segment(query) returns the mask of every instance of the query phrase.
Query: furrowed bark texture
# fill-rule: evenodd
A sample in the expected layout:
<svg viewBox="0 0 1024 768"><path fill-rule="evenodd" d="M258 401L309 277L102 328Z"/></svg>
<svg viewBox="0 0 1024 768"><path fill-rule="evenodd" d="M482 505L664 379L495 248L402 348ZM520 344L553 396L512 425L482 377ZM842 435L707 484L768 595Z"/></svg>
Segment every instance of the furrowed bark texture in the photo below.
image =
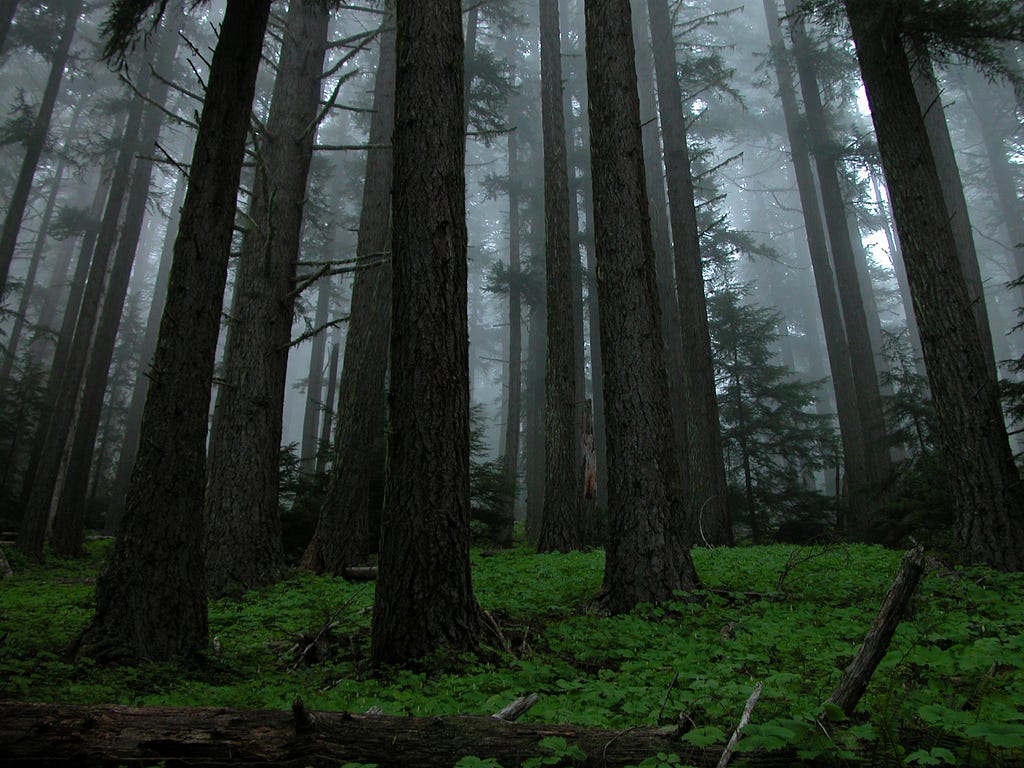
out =
<svg viewBox="0 0 1024 768"><path fill-rule="evenodd" d="M362 268L355 272L341 376L338 385L338 422L328 490L313 537L302 559L303 568L340 575L346 567L364 561L371 550L370 521L380 515L384 489L386 402L385 384L388 362L388 338L391 330L392 264L382 258L389 247L389 225L391 212L392 150L388 146L394 129L395 67L394 3L388 2L389 20L380 37L380 49L374 89L374 111L370 127L369 142L377 148L368 150L356 252Z"/></svg>
<svg viewBox="0 0 1024 768"><path fill-rule="evenodd" d="M920 332L943 449L946 473L955 504L959 542L967 556L1003 570L1024 570L1024 491L1009 446L996 386L988 368L957 253L940 182L913 85L911 69L891 6L881 8L866 0L847 0L846 6L890 193Z"/></svg>
<svg viewBox="0 0 1024 768"><path fill-rule="evenodd" d="M587 61L594 197L594 219L604 374L609 474L609 514L611 530L607 547L604 585L607 607L614 612L628 611L638 603L671 599L674 591L693 589L699 582L689 554L690 545L679 473L679 455L672 427L644 171L629 0L590 0L586 5Z"/></svg>
<svg viewBox="0 0 1024 768"><path fill-rule="evenodd" d="M170 276L167 296L142 424L140 446L113 554L97 585L96 615L79 640L79 649L84 655L160 659L192 655L207 646L207 607L203 555L203 496L205 477L205 443L213 369L242 160L270 0L229 0L212 64Z"/></svg>
<svg viewBox="0 0 1024 768"><path fill-rule="evenodd" d="M578 550L583 544L580 520L581 485L578 481L577 440L579 429L575 416L576 388L575 344L572 307L573 302L571 273L574 268L569 235L569 204L562 90L562 76L559 29L558 0L540 0L540 22L544 172L546 298L547 306L547 338L545 380L545 493L538 552Z"/></svg>
<svg viewBox="0 0 1024 768"><path fill-rule="evenodd" d="M310 163L321 94L321 76L328 35L329 13L317 0L300 0L290 3L266 131L262 136L250 216L253 223L243 240L227 341L224 383L219 388L210 447L204 511L207 588L212 596L234 587L249 589L276 581L284 566L278 503L280 450L288 352L294 312L293 292Z"/></svg>
<svg viewBox="0 0 1024 768"><path fill-rule="evenodd" d="M405 663L441 648L464 649L475 647L478 628L478 609L472 592L469 563L469 406L467 296L467 236L465 220L463 98L463 44L460 0L443 0L427 5L418 0L397 0L393 213L393 285L388 463L375 604L371 633L371 655L375 663Z"/></svg>
<svg viewBox="0 0 1024 768"><path fill-rule="evenodd" d="M672 231L678 305L681 318L685 377L683 383L687 421L687 461L689 469L687 494L691 529L695 534L699 528L711 544L731 545L733 538L726 501L726 483L705 292L694 188L672 26L667 0L648 0L648 4L663 140L664 161Z"/></svg>

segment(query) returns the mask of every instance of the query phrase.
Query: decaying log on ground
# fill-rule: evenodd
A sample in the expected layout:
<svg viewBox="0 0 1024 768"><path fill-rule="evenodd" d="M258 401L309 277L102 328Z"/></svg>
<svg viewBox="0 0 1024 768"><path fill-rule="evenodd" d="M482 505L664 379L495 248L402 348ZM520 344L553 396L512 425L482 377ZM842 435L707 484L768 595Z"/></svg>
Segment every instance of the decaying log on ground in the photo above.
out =
<svg viewBox="0 0 1024 768"><path fill-rule="evenodd" d="M371 581L377 578L377 566L354 566L343 569L342 576L349 581Z"/></svg>
<svg viewBox="0 0 1024 768"><path fill-rule="evenodd" d="M260 766L335 768L348 762L375 763L382 768L450 768L463 756L491 757L507 768L516 768L530 757L551 755L538 744L546 737L561 737L586 752L585 766L608 767L635 765L659 752L676 753L684 764L715 765L722 747L695 748L682 742L672 729L641 728L618 730L508 722L491 717L459 716L417 718L324 712L200 708L143 707L0 703L0 763L7 768L80 765L97 766L151 766L163 760L167 768L193 767ZM777 752L745 755L752 766L793 766L793 753Z"/></svg>
<svg viewBox="0 0 1024 768"><path fill-rule="evenodd" d="M851 714L862 697L877 666L887 651L896 628L906 613L911 599L923 575L925 564L923 548L919 546L907 552L903 557L896 575L869 631L859 651L846 669L840 682L827 701L836 705L847 714Z"/></svg>

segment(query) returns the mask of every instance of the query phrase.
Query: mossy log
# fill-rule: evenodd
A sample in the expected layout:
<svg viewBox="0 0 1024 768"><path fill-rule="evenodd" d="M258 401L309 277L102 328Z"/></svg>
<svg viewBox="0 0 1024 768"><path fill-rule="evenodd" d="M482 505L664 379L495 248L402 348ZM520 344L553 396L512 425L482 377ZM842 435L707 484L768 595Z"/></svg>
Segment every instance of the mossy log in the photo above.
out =
<svg viewBox="0 0 1024 768"><path fill-rule="evenodd" d="M26 766L152 766L162 761L167 768L185 767L260 766L335 768L348 762L377 764L381 768L416 766L423 768L450 768L464 755L493 758L507 768L515 768L531 757L552 755L539 744L546 737L561 737L587 754L584 766L632 766L661 752L678 754L684 764L715 765L723 746L699 748L683 743L673 729L637 728L618 730L509 722L482 716L406 717L328 712L196 708L100 706L0 702L0 763L7 768ZM793 755L777 752L745 755L752 766L794 765Z"/></svg>

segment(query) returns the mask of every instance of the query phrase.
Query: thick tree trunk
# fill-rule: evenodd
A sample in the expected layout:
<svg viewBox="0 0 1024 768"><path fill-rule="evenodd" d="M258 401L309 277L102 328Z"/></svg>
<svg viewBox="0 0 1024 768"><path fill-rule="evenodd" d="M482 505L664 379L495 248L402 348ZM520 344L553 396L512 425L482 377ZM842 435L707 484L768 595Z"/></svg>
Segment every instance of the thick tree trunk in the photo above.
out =
<svg viewBox="0 0 1024 768"><path fill-rule="evenodd" d="M371 524L380 514L384 490L386 401L385 388L388 359L387 339L391 331L392 265L388 258L392 176L392 152L389 145L394 127L395 65L395 31L389 22L380 36L380 49L374 89L374 109L368 141L377 148L368 150L356 252L361 268L355 272L342 371L338 386L338 421L327 495L319 515L316 531L302 559L302 567L339 575L347 567L364 561L372 548L370 537ZM393 3L385 7L393 19Z"/></svg>
<svg viewBox="0 0 1024 768"><path fill-rule="evenodd" d="M172 202L164 236L164 242L154 284L143 337L139 352L139 367L125 419L125 431L119 452L118 465L112 489L110 505L105 523L105 532L109 534L115 533L123 511L125 498L138 450L142 417L149 382L150 366L156 347L160 321L165 302L174 246L180 220L180 212L187 189L187 179L182 175L178 182Z"/></svg>
<svg viewBox="0 0 1024 768"><path fill-rule="evenodd" d="M89 477L98 428L103 409L103 401L134 260L146 212L154 161L140 157L134 164L131 180L126 191L127 205L119 228L117 246L85 371L80 398L81 407L75 420L64 483L57 493L58 502L53 524L52 546L56 555L71 557L81 555L87 505ZM161 107L167 95L168 85L154 79L147 97L153 106L145 110L136 147L147 155L156 144L164 118ZM179 38L177 29L167 26L163 30L156 56L155 69L159 72L170 71L177 51Z"/></svg>
<svg viewBox="0 0 1024 768"><path fill-rule="evenodd" d="M32 181L47 138L50 123L62 81L77 23L83 7L81 0L68 0L65 6L59 36L52 55L50 72L26 148L17 179L9 201L0 236L0 300L6 290L18 238L31 191ZM11 7L10 16L15 11Z"/></svg>
<svg viewBox="0 0 1024 768"><path fill-rule="evenodd" d="M864 517L851 513L846 522L847 532L857 538L878 537L876 514L890 484L892 474L878 374L862 291L870 286L861 286L851 238L860 234L849 229L844 198L840 187L836 157L820 94L817 76L811 57L812 53L803 23L797 16L796 0L786 0L786 9L789 16L794 58L798 71L808 130L808 140L815 165L848 347L859 416L863 434L867 492L871 498Z"/></svg>
<svg viewBox="0 0 1024 768"><path fill-rule="evenodd" d="M393 209L393 284L388 462L375 603L371 632L371 654L375 663L407 663L440 648L465 649L476 646L479 622L469 569L469 405L467 300L467 236L465 218L463 99L463 46L460 0L443 0L427 5L418 0L398 0L396 7L396 64Z"/></svg>
<svg viewBox="0 0 1024 768"><path fill-rule="evenodd" d="M545 490L541 529L537 547L540 552L565 552L581 548L583 544L580 516L582 494L578 479L577 447L579 424L576 418L576 363L572 306L573 302L571 273L574 268L569 236L569 203L567 179L558 6L558 0L540 0L540 21L545 223L545 256L547 327L545 382Z"/></svg>
<svg viewBox="0 0 1024 768"><path fill-rule="evenodd" d="M165 659L196 654L207 645L207 605L203 555L203 494L205 479L205 444L211 385L241 168L270 0L228 0L217 46L214 51L175 251L142 425L140 445L112 558L97 584L95 616L78 641L78 651L90 656Z"/></svg>
<svg viewBox="0 0 1024 768"><path fill-rule="evenodd" d="M885 171L913 298L920 323L921 337L944 452L945 468L955 505L959 541L966 556L1003 570L1024 570L1024 489L1013 461L995 383L986 360L965 283L939 177L914 89L913 78L896 19L866 0L847 0L846 6Z"/></svg>
<svg viewBox="0 0 1024 768"><path fill-rule="evenodd" d="M776 0L763 0L775 68L803 217L834 389L848 490L847 501L847 515L853 520L865 520L871 517L868 490L864 440L850 360L850 353L835 287L835 283L806 138L802 130L791 68L780 30Z"/></svg>
<svg viewBox="0 0 1024 768"><path fill-rule="evenodd" d="M45 436L41 443L19 533L18 546L35 557L41 556L54 501L59 491L59 478L67 442L72 433L82 385L106 287L107 269L117 241L122 210L127 196L135 154L139 146L141 128L147 105L143 97L137 95L132 101L111 180L110 188L92 256L71 341L52 410L45 419L45 430L39 430ZM147 93L151 78L148 68L139 79L140 93Z"/></svg>
<svg viewBox="0 0 1024 768"><path fill-rule="evenodd" d="M689 554L691 539L679 475L680 459L672 427L645 181L629 0L589 0L586 5L587 61L594 197L594 228L597 257L608 440L610 541L607 547L604 583L606 605L614 612L628 611L639 603L671 599L678 590L690 590L700 584Z"/></svg>
<svg viewBox="0 0 1024 768"><path fill-rule="evenodd" d="M726 500L726 482L715 388L715 378L704 288L704 280L691 167L668 0L648 0L663 141L664 159L672 232L678 302L682 325L683 353L686 361L684 382L688 445L689 485L687 490L689 524L694 536L699 528L712 545L731 544L733 540Z"/></svg>
<svg viewBox="0 0 1024 768"><path fill-rule="evenodd" d="M274 582L284 567L278 502L280 450L287 364L294 311L294 287L308 177L321 95L321 78L328 37L329 11L316 0L300 0L290 4L266 130L259 142L257 172L250 211L251 227L245 234L237 276L233 311L229 322L224 379L217 398L209 451L204 512L206 531L206 577L209 594L218 595L238 586L248 589Z"/></svg>

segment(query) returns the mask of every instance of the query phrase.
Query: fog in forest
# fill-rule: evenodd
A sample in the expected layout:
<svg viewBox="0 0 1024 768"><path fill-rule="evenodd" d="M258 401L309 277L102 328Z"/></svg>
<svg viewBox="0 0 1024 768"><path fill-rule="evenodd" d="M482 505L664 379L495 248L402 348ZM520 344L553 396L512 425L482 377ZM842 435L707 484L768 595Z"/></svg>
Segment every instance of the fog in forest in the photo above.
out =
<svg viewBox="0 0 1024 768"><path fill-rule="evenodd" d="M925 284L931 269L965 289L985 381L1003 380L1003 421L1013 452L1019 451L1022 286L1021 97L1009 78L1019 72L1020 50L1011 42L992 42L979 69L952 44L913 48L910 60L962 271L950 277L894 219L890 186L896 178L878 142L849 26L828 2L823 13L802 13L792 1L634 0L635 80L645 172L646 230L653 258L628 274L654 273L669 410L660 412L682 456L692 541L807 541L831 532L894 545L928 527L926 514L955 527L961 498L945 486L950 459L943 414L961 409L947 384L929 379L929 366L956 368L921 340L949 334L923 326L910 307L930 313L947 305ZM159 24L150 10L122 49L113 48L108 3L0 2L0 198L4 289L0 320L0 522L32 550L46 540L73 553L84 531L117 532L138 446L147 442L143 413L149 383L177 375L151 366L165 326L184 322L167 296L175 244L225 3L169 3ZM390 130L371 136L383 89L374 90L391 11L384 2L330 3L324 19L295 1L272 3L242 163L210 393L205 480L207 510L251 484L272 495L286 559L328 557L307 546L335 493L371 511L355 531L375 551L386 467L390 285L370 276L391 273L387 205L369 222L371 154L389 151ZM560 92L566 210L556 209L545 170L540 4L532 0L485 0L463 8L471 503L475 538L508 541L513 517L531 542L544 541L545 448L559 451L545 379L572 370L564 391L571 493L581 497L581 542L602 543L610 532L609 463L621 467L609 426L620 361L603 359L598 312L610 311L608 335L632 324L627 288L606 283L616 257L602 255L599 183L590 143L603 110L589 99L583 0L558 1ZM263 349L242 342L269 311L294 305L289 339L267 329ZM275 466L220 463L229 450L242 454L280 429ZM555 289L544 259L553 250L550 217L558 219L569 253ZM272 239L288 230L296 241L281 284L257 282L278 268ZM249 380L278 379L271 363L287 351L283 390L249 391ZM319 67L318 99L301 103L308 66ZM900 242L908 236L921 264L908 280ZM343 489L357 456L359 489ZM208 280L172 287L184 296ZM383 245L360 245L372 229ZM284 399L279 416L263 402ZM425 95L420 110L442 109Z"/></svg>

